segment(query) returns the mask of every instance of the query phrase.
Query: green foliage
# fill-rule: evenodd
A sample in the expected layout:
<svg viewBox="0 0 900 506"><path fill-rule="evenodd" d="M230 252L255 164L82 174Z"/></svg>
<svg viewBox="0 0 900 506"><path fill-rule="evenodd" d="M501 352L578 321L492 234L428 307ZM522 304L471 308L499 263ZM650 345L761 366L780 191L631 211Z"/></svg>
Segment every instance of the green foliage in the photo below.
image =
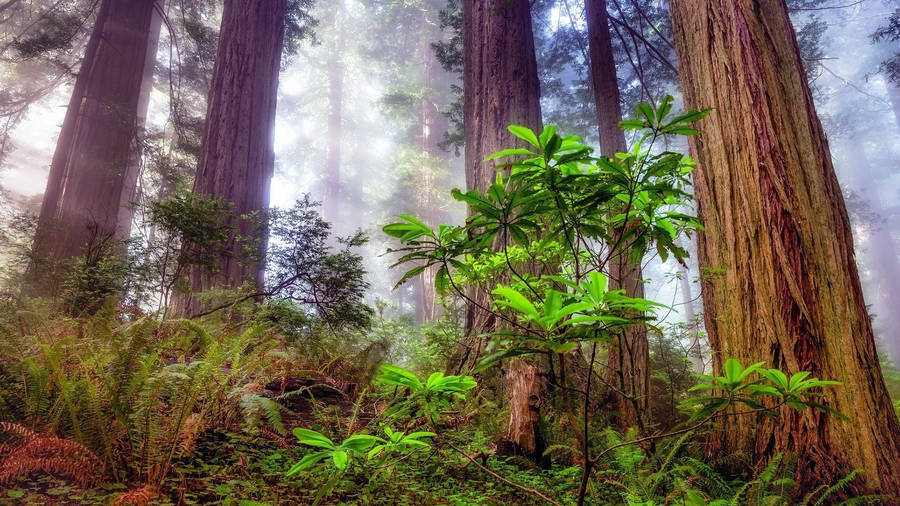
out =
<svg viewBox="0 0 900 506"><path fill-rule="evenodd" d="M770 411L761 400L762 396L773 398L779 406L784 404L799 410L809 407L830 413L843 418L840 413L814 400L823 395L822 388L841 385L840 382L809 378L810 373L806 371L795 373L789 378L780 370L762 368L763 362L752 364L745 368L735 358L728 358L723 365L723 376L704 376L711 381L693 386L690 391L704 391L713 390L720 391L724 395L694 397L687 404L698 407L692 416L696 418L707 417L729 405L740 404L753 410Z"/></svg>
<svg viewBox="0 0 900 506"><path fill-rule="evenodd" d="M375 379L380 382L390 386L408 389L409 394L404 396L403 400L386 412L386 416L393 417L407 415L413 417L424 416L434 424L444 410L449 409L454 399L464 400L466 392L473 389L477 384L471 376L446 376L440 372L431 373L424 382L408 371L398 367L384 364L381 368L381 375Z"/></svg>
<svg viewBox="0 0 900 506"><path fill-rule="evenodd" d="M114 312L108 308L85 320L47 319L39 308L1 315L0 324L0 396L3 400L2 420L16 421L39 430L51 431L86 446L103 460L104 474L120 481L157 486L169 473L174 458L189 454L198 435L204 430L243 427L251 433L265 424L278 432L284 432L280 408L273 400L263 396L259 383L278 374L281 343L270 333L270 327L249 327L242 331L227 331L216 325L202 326L188 320L157 322L145 318L122 325Z"/></svg>
<svg viewBox="0 0 900 506"><path fill-rule="evenodd" d="M373 312L362 300L369 286L362 256L354 251L369 240L361 231L350 237L336 239L342 247L336 251L329 243L330 227L319 215L314 202L306 195L290 208L270 210L268 228L270 236L267 257L267 277L265 295L292 302L312 318L317 318L330 327L337 329L366 329L370 325Z"/></svg>
<svg viewBox="0 0 900 506"><path fill-rule="evenodd" d="M575 384L563 372L566 362L587 361L587 375L594 375L598 347L624 335L629 327L648 326L661 304L625 295L625 291L609 288L613 263L637 265L652 247L664 262L670 256L681 263L688 253L677 244L678 236L692 233L701 226L691 212L690 175L695 163L681 153L659 150L658 143L669 136L697 134L691 124L707 115L708 110L672 114L673 98L667 96L655 107L641 102L633 118L619 123L625 131L637 131L631 151L598 158L576 137L559 135L552 125L537 133L521 126L510 126L508 131L529 147L503 150L484 160L500 160L495 180L485 191L452 191L453 197L467 205L471 214L464 225L431 227L410 214L384 227L384 232L400 242L396 265L413 264L399 280L399 285L431 267L436 269L435 288L440 294L451 290L473 307L502 323L488 337L487 355L480 357L479 371L513 356L535 356L549 364L548 382L581 397L581 412L576 416L568 398L564 412L578 442L571 450L584 467L578 502L582 505L591 487L592 470L600 468L600 487L628 480L608 477L611 460L619 469L616 475L636 475L645 456L640 444L670 437L665 432L620 439L607 431L601 440L594 432L591 387ZM676 434L692 434L720 417L741 415L735 406L774 415L778 406L835 412L817 401L823 389L838 385L799 372L788 378L783 372L753 364L745 368L735 359L726 360L722 376L711 377L711 383L694 386L693 391L713 390L718 394L691 398L684 406L692 415ZM388 382L419 392L424 383L407 372L384 369ZM614 394L636 403L622 374L618 385L604 385L605 395ZM620 498L630 504L655 504L654 494L629 492ZM492 294L489 303L472 297L475 289ZM681 494L682 500L706 500L702 493ZM660 474L640 486L663 479ZM670 485L676 490L690 480ZM638 419L637 424L645 431L646 421Z"/></svg>
<svg viewBox="0 0 900 506"><path fill-rule="evenodd" d="M403 432L395 432L389 426L385 426L384 431L388 439L365 434L354 434L348 437L339 445L317 431L309 429L296 428L293 432L301 444L324 449L307 455L295 464L287 471L286 475L290 476L313 466L320 461L329 457L335 468L340 471L345 471L349 464L351 457L364 457L369 460L382 455L394 452L406 452L431 447L424 439L435 436L434 432L420 431L407 434Z"/></svg>

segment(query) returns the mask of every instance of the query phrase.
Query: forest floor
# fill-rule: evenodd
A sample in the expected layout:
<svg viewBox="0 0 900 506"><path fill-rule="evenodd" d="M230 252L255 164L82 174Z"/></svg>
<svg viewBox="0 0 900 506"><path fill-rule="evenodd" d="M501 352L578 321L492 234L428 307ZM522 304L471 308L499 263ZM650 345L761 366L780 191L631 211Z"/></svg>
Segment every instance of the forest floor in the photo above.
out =
<svg viewBox="0 0 900 506"><path fill-rule="evenodd" d="M188 457L177 458L158 492L149 502L115 502L125 493L140 488L119 483L105 483L85 490L65 479L46 475L29 477L7 486L0 485L0 504L28 505L109 504L221 504L245 506L288 504L313 504L319 491L333 487L333 491L320 499L322 504L430 505L435 504L458 505L515 505L542 504L533 497L496 481L456 453L446 453L433 447L381 471L374 471L351 465L346 473L338 474L329 466L322 465L291 477L285 477L285 471L311 450L294 443L290 431L295 427L344 426L352 416L362 424L375 414L355 410L351 398L340 393L339 389L312 383L307 379L293 378L287 381L289 389L313 394L288 397L284 437L268 427L256 433L206 431L201 433ZM574 497L572 468L540 469L521 459L489 456L481 451L491 442L482 432L463 426L455 439L469 439L465 447L470 454L481 455L481 462L504 477L526 486L552 492L557 497Z"/></svg>

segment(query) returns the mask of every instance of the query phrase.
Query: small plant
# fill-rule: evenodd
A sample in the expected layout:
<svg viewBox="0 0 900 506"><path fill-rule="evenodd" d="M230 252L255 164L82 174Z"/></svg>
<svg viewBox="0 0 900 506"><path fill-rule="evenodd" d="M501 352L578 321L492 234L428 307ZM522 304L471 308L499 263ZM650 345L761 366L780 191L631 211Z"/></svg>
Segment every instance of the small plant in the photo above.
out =
<svg viewBox="0 0 900 506"><path fill-rule="evenodd" d="M346 472L351 462L355 459L366 461L377 460L382 461L381 457L396 453L407 455L418 449L429 448L430 444L422 440L435 436L435 433L421 431L407 434L403 432L396 432L386 425L384 429L387 439L371 435L358 433L350 435L338 445L326 436L314 430L301 428L295 428L293 432L301 444L321 449L305 456L297 462L286 472L286 476L290 476L312 467L329 457L333 468L333 474L326 485L318 491L315 502L317 503L331 492L342 474Z"/></svg>
<svg viewBox="0 0 900 506"><path fill-rule="evenodd" d="M723 409L728 405L741 404L753 410L773 410L761 402L761 398L768 396L777 400L777 406L786 405L799 410L809 407L831 413L841 418L846 418L840 413L816 401L822 395L821 388L841 385L840 382L810 378L810 373L806 371L795 373L789 378L780 370L763 368L763 362L755 363L745 368L735 358L728 358L723 365L723 376L703 375L709 382L696 385L689 391L705 391L710 390L721 391L725 395L715 396L703 396L690 399L686 404L701 407L693 414L694 418L708 416ZM754 379L754 372L759 376Z"/></svg>
<svg viewBox="0 0 900 506"><path fill-rule="evenodd" d="M377 442L384 440L375 436L363 434L356 434L352 435L339 444L334 443L331 439L316 431L310 429L296 428L292 432L302 444L323 449L305 456L287 471L286 475L290 476L313 466L323 459L330 457L335 468L342 471L347 468L352 456L364 456L369 449Z"/></svg>
<svg viewBox="0 0 900 506"><path fill-rule="evenodd" d="M404 414L414 417L425 416L430 423L434 424L442 412L450 408L454 399L465 399L465 393L477 385L476 381L470 376L446 376L440 372L434 372L423 382L412 373L396 366L385 365L381 367L382 374L375 379L386 385L409 388L410 394L403 401L397 404L385 414L390 417L394 417Z"/></svg>

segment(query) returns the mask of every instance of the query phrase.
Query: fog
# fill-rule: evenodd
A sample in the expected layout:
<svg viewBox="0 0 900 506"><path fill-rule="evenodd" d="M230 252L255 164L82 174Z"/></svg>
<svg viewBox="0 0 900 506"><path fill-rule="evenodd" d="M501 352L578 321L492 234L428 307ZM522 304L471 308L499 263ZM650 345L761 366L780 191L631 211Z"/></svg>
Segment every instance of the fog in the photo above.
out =
<svg viewBox="0 0 900 506"><path fill-rule="evenodd" d="M380 230L396 213L421 213L424 204L434 207L432 217L458 223L465 214L464 206L446 197L450 189L464 184L461 150L450 145L442 157L418 158L416 134L410 132L409 104L403 102L421 96L424 82L413 69L429 57L413 34L421 31L446 41L450 36L447 30L441 31L436 10L418 17L386 2L346 0L341 18L334 22L335 2L319 2L315 41L301 41L298 51L287 60L281 74L274 139L276 167L271 189L271 205L287 206L306 192L320 202L326 192L328 143L340 146L338 203L332 229L342 236L362 227L373 239L364 250L372 284L371 300L386 299L396 314L414 312L415 298L409 286L391 291L400 273L388 270L387 242ZM816 22L820 32L819 55L806 62L817 110L825 128L854 228L859 269L878 337L898 342L900 281L897 243L900 233L900 92L879 69L879 63L898 51L898 42L873 42L870 34L885 23L900 3L887 0L835 0L831 2L792 2L796 26ZM71 90L71 77L30 105L27 112L11 131L9 148L0 168L4 205L25 212L35 212L46 183L48 167ZM650 257L646 260L647 296L674 307L660 316L665 323L686 319L684 284L677 282L677 272L691 279L692 301L700 294L697 265L692 261L688 269ZM579 1L537 2L535 29L545 51L565 28L584 27ZM148 130L170 130L170 83L160 75L151 98ZM579 93L578 58L552 75L554 93L568 93L576 108L591 109ZM336 63L340 65L342 84L339 139L328 139L329 115L334 112L328 96ZM450 85L459 84L456 75L439 69L439 77L429 82L433 103L447 110L454 98ZM173 54L171 36L164 27L158 57L162 69L184 55ZM545 113L548 123L565 116L558 106ZM594 130L575 132L596 143ZM4 54L1 64L9 74L10 55ZM410 26L410 20L418 20L423 26ZM677 96L677 87L666 90ZM556 95L547 104L560 102Z"/></svg>

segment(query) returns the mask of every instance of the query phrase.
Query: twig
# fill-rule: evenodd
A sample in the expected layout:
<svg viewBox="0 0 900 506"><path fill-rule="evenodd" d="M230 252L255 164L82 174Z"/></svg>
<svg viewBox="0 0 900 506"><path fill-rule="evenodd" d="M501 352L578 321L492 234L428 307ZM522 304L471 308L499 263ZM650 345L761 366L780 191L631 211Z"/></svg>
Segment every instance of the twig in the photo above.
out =
<svg viewBox="0 0 900 506"><path fill-rule="evenodd" d="M454 445L449 440L445 439L443 441L451 448L463 456L482 470L498 480L516 489L536 496L549 503L557 506L561 506L559 503L537 490L518 484L507 479L478 462L475 458L469 455L464 451Z"/></svg>

